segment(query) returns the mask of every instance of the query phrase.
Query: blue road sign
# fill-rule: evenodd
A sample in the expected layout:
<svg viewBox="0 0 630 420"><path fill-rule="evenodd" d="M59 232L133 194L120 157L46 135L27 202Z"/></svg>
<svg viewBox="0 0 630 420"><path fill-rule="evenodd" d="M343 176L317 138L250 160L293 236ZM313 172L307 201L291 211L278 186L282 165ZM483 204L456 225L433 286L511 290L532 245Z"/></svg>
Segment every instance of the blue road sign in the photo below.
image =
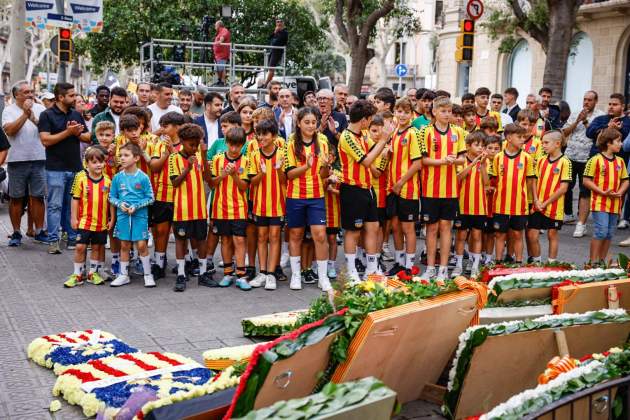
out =
<svg viewBox="0 0 630 420"><path fill-rule="evenodd" d="M395 66L395 72L398 77L402 77L406 76L408 72L408 68L406 64L399 64Z"/></svg>

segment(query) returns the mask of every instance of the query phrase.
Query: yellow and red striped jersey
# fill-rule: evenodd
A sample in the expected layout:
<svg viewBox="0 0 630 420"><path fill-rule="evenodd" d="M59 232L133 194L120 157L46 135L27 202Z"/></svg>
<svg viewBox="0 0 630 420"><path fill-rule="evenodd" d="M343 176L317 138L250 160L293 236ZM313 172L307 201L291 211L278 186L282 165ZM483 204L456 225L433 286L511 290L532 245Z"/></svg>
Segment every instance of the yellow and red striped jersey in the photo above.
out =
<svg viewBox="0 0 630 420"><path fill-rule="evenodd" d="M422 149L419 130L413 127L407 127L394 133L391 142L392 151L388 176L388 193L392 192L394 186L410 168L414 161L422 158ZM418 170L401 188L400 197L404 199L414 199L416 200L420 198L420 175Z"/></svg>
<svg viewBox="0 0 630 420"><path fill-rule="evenodd" d="M465 178L460 182L459 189L459 208L460 214L466 215L483 216L487 216L487 206L485 190L481 168L481 162L477 162L470 170ZM473 162L466 155L466 164L458 169L463 170L465 166L469 165Z"/></svg>
<svg viewBox="0 0 630 420"><path fill-rule="evenodd" d="M321 178L319 173L324 163L324 158L328 156L329 150L327 138L322 134L318 134L317 140L319 147L319 154L316 155L315 145L315 141L303 145L303 151L301 159L297 154L294 134L292 134L285 146L284 151L285 155L284 160L284 169L286 174L292 169L305 165L309 156L314 154L313 165L307 171L298 177L287 181L287 198L298 199L324 198L325 183Z"/></svg>
<svg viewBox="0 0 630 420"><path fill-rule="evenodd" d="M260 149L253 152L248 158L249 162L248 175L251 177L258 175L261 170L261 165L265 165L265 171L259 184L250 186L250 196L252 200L253 207L252 211L254 215L266 217L282 217L286 215L285 196L286 184L281 181L277 171L283 168L278 168L278 164L281 159L281 155L282 151L276 147L273 153L268 156Z"/></svg>
<svg viewBox="0 0 630 420"><path fill-rule="evenodd" d="M503 131L502 121L501 116L499 112L489 110L485 115L482 115L476 114L476 120L475 118L476 125L476 129L480 129L480 126L483 118L488 117L492 117L497 121L498 125L497 133L498 131L499 133Z"/></svg>
<svg viewBox="0 0 630 420"><path fill-rule="evenodd" d="M615 156L611 159L598 152L598 154L589 159L585 167L584 177L589 177L600 188L605 191L609 190L618 191L622 181L628 179L628 174L624 160L620 156ZM621 198L604 196L593 192L591 194L591 211L598 211L617 214L621 211Z"/></svg>
<svg viewBox="0 0 630 420"><path fill-rule="evenodd" d="M90 178L87 171L84 170L77 173L74 180L71 193L74 200L79 200L79 206L77 218L79 223L77 228L85 230L96 232L107 230L108 208L109 207L108 198L111 185L111 180L108 176L104 175L98 180Z"/></svg>
<svg viewBox="0 0 630 420"><path fill-rule="evenodd" d="M540 138L536 136L532 136L523 144L523 150L529 154L534 158L534 162L541 158L545 155L544 151L542 147L542 143Z"/></svg>
<svg viewBox="0 0 630 420"><path fill-rule="evenodd" d="M338 146L339 161L341 165L341 182L346 184L355 186L366 189L371 188L371 175L369 167L360 164L375 144L373 140L366 135L358 134L346 129L341 135Z"/></svg>
<svg viewBox="0 0 630 420"><path fill-rule="evenodd" d="M446 132L442 132L433 124L423 128L421 132L421 143L423 156L433 159L443 159L450 155L458 156L466 151L465 139L467 132L460 127L449 124ZM458 193L457 188L457 168L453 165L445 165L433 166L425 165L422 170L421 178L422 192L422 197L435 198L456 198Z"/></svg>
<svg viewBox="0 0 630 420"><path fill-rule="evenodd" d="M386 206L387 191L388 179L388 170L389 160L388 156L380 155L376 160L376 167L382 174L378 177L372 177L372 187L375 193L377 204L377 208L385 208Z"/></svg>
<svg viewBox="0 0 630 420"><path fill-rule="evenodd" d="M193 165L181 184L177 188L173 187L174 221L180 221L203 220L207 219L207 212L205 190L203 175L203 160L200 152L196 153L197 160ZM168 162L168 175L171 180L182 174L185 168L191 165L188 160L188 157L183 155L181 151L170 155Z"/></svg>
<svg viewBox="0 0 630 420"><path fill-rule="evenodd" d="M501 151L495 156L491 170L489 175L497 178L497 190L495 196L495 202L494 213L505 215L528 215L529 213L527 196L528 192L527 183L527 178L536 176L533 164L533 158L528 154L520 151L515 155L510 155L505 151Z"/></svg>
<svg viewBox="0 0 630 420"><path fill-rule="evenodd" d="M163 202L173 202L174 198L172 182L169 176L169 159L167 159L163 166L161 171L155 172L153 173L154 183L153 181L154 188L155 200ZM151 158L154 159L160 159L163 153L168 152L168 145L164 141L160 141L155 144ZM181 143L173 145L173 153L179 152L181 148Z"/></svg>
<svg viewBox="0 0 630 420"><path fill-rule="evenodd" d="M325 195L326 219L326 228L340 228L341 224L340 215L340 198L338 192L340 187L340 183L334 183L336 184L331 184L333 188L337 190L337 192L332 192L327 187ZM341 174L337 174L338 178Z"/></svg>
<svg viewBox="0 0 630 420"><path fill-rule="evenodd" d="M488 217L493 217L495 210L495 199L496 195L497 181L498 181L496 177L491 177L489 180L489 187L493 187L494 190L490 188L486 189L485 193L486 199L486 211ZM488 172L489 174L493 171L491 169L493 162L489 160L488 165Z"/></svg>
<svg viewBox="0 0 630 420"><path fill-rule="evenodd" d="M539 201L543 202L556 192L563 182L571 183L571 161L563 155L562 155L554 160L550 160L549 156L545 156L537 162L536 168L537 180L537 196ZM544 215L555 220L563 220L564 216L564 195L553 203L547 206L543 212Z"/></svg>
<svg viewBox="0 0 630 420"><path fill-rule="evenodd" d="M212 203L212 209L211 218L217 220L246 220L248 211L247 191L241 191L231 175L229 175L221 180L219 184L214 187L214 197ZM219 176L224 168L231 162L234 166L239 178L248 181L248 158L241 153L237 158L232 159L228 157L226 152L216 155L213 159L211 165L211 173L213 177Z"/></svg>
<svg viewBox="0 0 630 420"><path fill-rule="evenodd" d="M144 151L148 156L152 156L155 145L158 139L156 136L150 133L144 133L140 135L140 138L146 142L146 145ZM137 167L149 176L155 193L155 178L150 169L148 162L144 158L144 156L141 156L137 163ZM120 148L129 141L126 138L123 134L119 134L115 139L116 145L116 157L117 167L120 160Z"/></svg>

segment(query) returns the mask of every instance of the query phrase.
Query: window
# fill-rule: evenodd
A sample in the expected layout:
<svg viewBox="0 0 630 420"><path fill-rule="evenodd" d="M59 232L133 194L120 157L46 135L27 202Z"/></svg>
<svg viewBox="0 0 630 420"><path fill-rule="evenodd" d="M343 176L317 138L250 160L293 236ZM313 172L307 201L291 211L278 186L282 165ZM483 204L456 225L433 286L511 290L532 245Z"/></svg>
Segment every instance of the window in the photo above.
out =
<svg viewBox="0 0 630 420"><path fill-rule="evenodd" d="M591 88L592 80L593 58L593 45L587 34L580 32L575 35L572 40L568 57L564 89L564 97L572 111L579 110L582 108L582 102L584 93Z"/></svg>
<svg viewBox="0 0 630 420"><path fill-rule="evenodd" d="M519 91L518 103L521 108L525 108L525 101L527 96L532 90L531 85L532 63L532 55L527 40L520 40L515 47L512 52L509 59L507 86L505 87L514 87Z"/></svg>
<svg viewBox="0 0 630 420"><path fill-rule="evenodd" d="M442 0L438 0L436 1L435 2L435 7L434 24L437 26L441 27L443 22L442 13L443 15L443 2Z"/></svg>
<svg viewBox="0 0 630 420"><path fill-rule="evenodd" d="M400 63L406 64L406 49L407 43L405 42L396 42L395 45L395 63L398 64L402 64Z"/></svg>

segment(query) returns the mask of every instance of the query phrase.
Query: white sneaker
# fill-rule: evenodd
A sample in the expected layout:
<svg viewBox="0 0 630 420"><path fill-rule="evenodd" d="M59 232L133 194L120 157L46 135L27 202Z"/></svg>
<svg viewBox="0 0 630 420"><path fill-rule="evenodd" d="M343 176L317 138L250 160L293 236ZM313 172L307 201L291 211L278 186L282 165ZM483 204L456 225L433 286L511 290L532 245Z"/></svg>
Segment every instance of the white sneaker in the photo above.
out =
<svg viewBox="0 0 630 420"><path fill-rule="evenodd" d="M619 245L621 247L630 247L630 237L620 242Z"/></svg>
<svg viewBox="0 0 630 420"><path fill-rule="evenodd" d="M322 291L327 292L333 289L332 288L330 281L328 277L324 277L323 279L318 279L318 286Z"/></svg>
<svg viewBox="0 0 630 420"><path fill-rule="evenodd" d="M630 225L625 219L622 219L618 222L617 229L624 230L622 229L627 229Z"/></svg>
<svg viewBox="0 0 630 420"><path fill-rule="evenodd" d="M282 253L280 263L281 267L286 268L289 266L290 261L290 257L288 253Z"/></svg>
<svg viewBox="0 0 630 420"><path fill-rule="evenodd" d="M463 270L462 267L458 266L456 266L453 270L451 274L451 278L456 278L454 277L460 276L463 274Z"/></svg>
<svg viewBox="0 0 630 420"><path fill-rule="evenodd" d="M586 225L578 222L576 225L574 232L572 236L575 238L581 238L585 236L586 232Z"/></svg>
<svg viewBox="0 0 630 420"><path fill-rule="evenodd" d="M478 268L472 268L470 274L470 278L472 279L476 279L479 275L480 272Z"/></svg>
<svg viewBox="0 0 630 420"><path fill-rule="evenodd" d="M292 273L291 279L290 282L290 289L293 290L300 290L302 289L301 278L301 274L299 273Z"/></svg>
<svg viewBox="0 0 630 420"><path fill-rule="evenodd" d="M438 279L444 280L449 278L448 272L448 268L444 269L441 269L438 271L437 278Z"/></svg>
<svg viewBox="0 0 630 420"><path fill-rule="evenodd" d="M154 245L153 235L150 233L149 232L149 237L147 242L147 246L150 248L152 248Z"/></svg>
<svg viewBox="0 0 630 420"><path fill-rule="evenodd" d="M427 270L420 275L419 278L422 280L431 280L435 278L436 274L436 272L435 267L429 267L431 268L427 268Z"/></svg>
<svg viewBox="0 0 630 420"><path fill-rule="evenodd" d="M152 274L145 274L144 277L144 287L148 288L152 288L157 286L156 285L154 278Z"/></svg>
<svg viewBox="0 0 630 420"><path fill-rule="evenodd" d="M130 283L129 275L125 275L121 274L117 276L115 280L114 280L110 283L110 287L119 287Z"/></svg>
<svg viewBox="0 0 630 420"><path fill-rule="evenodd" d="M381 256L382 260L385 261L390 262L388 261L393 261L394 259L390 250L389 244L390 243L387 242L383 243L383 244Z"/></svg>
<svg viewBox="0 0 630 420"><path fill-rule="evenodd" d="M355 270L352 270L348 271L348 276L352 284L358 283L362 282L358 273L355 268Z"/></svg>
<svg viewBox="0 0 630 420"><path fill-rule="evenodd" d="M249 282L250 286L256 288L264 286L268 280L267 279L267 275L262 273L258 273L254 279Z"/></svg>
<svg viewBox="0 0 630 420"><path fill-rule="evenodd" d="M266 275L266 280L264 288L266 290L276 290L276 280L274 275L270 274ZM249 284L253 286L252 281L251 283ZM255 278L254 281L256 280Z"/></svg>

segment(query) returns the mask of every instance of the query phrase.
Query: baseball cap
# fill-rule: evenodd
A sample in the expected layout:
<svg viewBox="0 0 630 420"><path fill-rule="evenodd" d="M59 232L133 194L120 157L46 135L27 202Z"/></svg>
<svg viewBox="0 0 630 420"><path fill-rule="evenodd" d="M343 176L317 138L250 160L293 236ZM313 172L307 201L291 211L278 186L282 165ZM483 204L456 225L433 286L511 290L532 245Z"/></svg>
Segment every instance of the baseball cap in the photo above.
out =
<svg viewBox="0 0 630 420"><path fill-rule="evenodd" d="M49 92L44 92L40 97L41 100L45 100L43 99L49 100L53 100L55 99L55 95L53 93Z"/></svg>

